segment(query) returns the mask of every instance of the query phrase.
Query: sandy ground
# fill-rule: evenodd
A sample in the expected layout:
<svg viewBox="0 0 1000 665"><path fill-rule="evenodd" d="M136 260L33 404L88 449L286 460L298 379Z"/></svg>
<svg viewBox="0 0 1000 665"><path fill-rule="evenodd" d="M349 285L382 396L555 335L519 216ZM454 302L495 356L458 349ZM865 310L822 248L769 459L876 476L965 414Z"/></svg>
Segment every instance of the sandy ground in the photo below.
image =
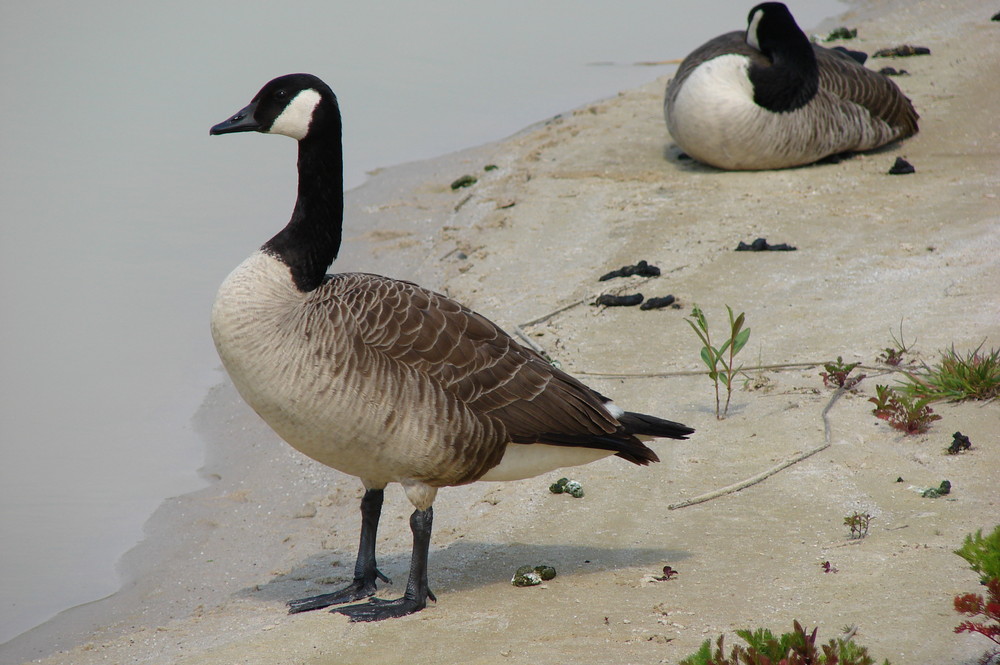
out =
<svg viewBox="0 0 1000 665"><path fill-rule="evenodd" d="M899 146L836 163L779 172L725 173L679 159L662 120L661 99L667 78L552 119L503 142L383 173L349 195L346 243L338 269L363 269L416 279L483 312L508 329L570 306L526 331L552 357L630 410L660 414L698 428L691 440L657 445L663 464L638 469L616 458L532 480L449 489L438 495L430 580L440 602L417 615L385 623L353 625L326 611L288 617L283 601L330 590L351 574L358 527L358 482L316 465L285 446L244 406L223 376L195 420L210 442L206 490L169 501L149 523L147 540L126 557L127 587L108 599L70 612L5 646L4 664L39 658L47 665L114 663L567 663L676 663L707 638L748 626L787 630L796 618L828 640L850 624L874 656L900 664L970 664L988 645L982 637L953 634L952 596L977 589L977 578L953 552L967 533L1000 522L1000 411L996 403L935 404L941 418L926 435L904 436L870 415L875 384L892 382L875 361L898 328L923 360L933 361L939 349L1000 345L1000 122L1000 24L989 20L997 8L972 0L888 0L860 6L822 29L844 24L860 28L852 47L868 50L905 43L931 47L932 56L868 63L909 70L898 80L921 113L921 134ZM779 370L753 370L734 394L728 419L716 420L711 382L699 370L698 343L683 319L697 302L720 331L728 304L745 313L753 333L743 359L747 365L807 364ZM830 446L743 491L674 511L668 505L745 479L825 442L822 412L832 400L816 365L839 356L866 364L867 379L829 409ZM398 582L386 594L401 594L409 557L408 505L397 487L388 492L379 547L381 568ZM599 291L620 286L650 296L674 294L684 307L654 311L590 306ZM660 279L597 282L598 275L642 258L664 269ZM514 588L508 581L518 565L554 565L559 576L539 588ZM795 245L797 252L733 253L734 246L761 237ZM587 496L580 500L546 491L561 474L582 481ZM873 517L867 538L852 541L842 519L857 510ZM943 453L956 429L970 436L974 448L956 457ZM912 487L936 486L946 478L954 485L949 498L923 499ZM886 175L897 154L915 164L915 175ZM476 186L452 192L448 183L467 172L480 177ZM680 572L671 582L650 581L667 563Z"/></svg>

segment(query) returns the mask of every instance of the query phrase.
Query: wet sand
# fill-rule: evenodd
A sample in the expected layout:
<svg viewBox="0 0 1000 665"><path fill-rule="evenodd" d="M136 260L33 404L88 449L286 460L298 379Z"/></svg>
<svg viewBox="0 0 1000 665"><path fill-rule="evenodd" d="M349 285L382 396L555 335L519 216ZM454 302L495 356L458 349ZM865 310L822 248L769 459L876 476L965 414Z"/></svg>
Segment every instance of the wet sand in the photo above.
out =
<svg viewBox="0 0 1000 665"><path fill-rule="evenodd" d="M860 30L849 46L867 51L903 43L930 47L931 56L868 62L911 72L897 81L921 112L921 133L904 143L835 163L779 172L725 173L680 159L664 127L660 102L668 75L653 83L561 115L504 141L427 162L388 169L349 194L345 243L337 270L368 270L416 280L473 306L512 332L516 326L567 369L630 410L659 414L698 428L691 440L656 444L663 463L640 469L616 458L517 483L481 484L443 490L437 500L429 579L440 601L415 616L379 624L354 624L326 611L288 617L283 601L333 589L351 575L357 536L360 483L309 461L279 441L240 400L223 374L194 420L209 442L208 488L167 502L148 525L148 538L122 562L129 584L109 599L70 611L5 646L4 664L38 658L47 665L106 663L368 663L411 662L520 663L675 663L707 639L747 626L787 631L795 618L828 640L850 624L875 658L899 663L972 663L988 646L981 637L954 634L953 595L977 590L977 577L953 551L970 531L993 528L1000 514L1000 410L995 403L934 404L941 417L925 435L905 436L870 415L875 384L895 381L875 359L901 327L918 360L934 362L940 349L1000 346L1000 126L997 122L1000 26L983 3L889 0L861 4L816 32L844 24ZM698 344L684 319L696 302L720 331L727 304L744 313L753 333L742 357L747 366L787 366L753 371L734 393L728 419L716 420L711 382L699 371ZM395 486L387 492L379 545L381 569L397 582L384 595L401 594L410 554L409 504ZM676 295L682 309L597 308L589 304L599 292L618 287L647 296ZM822 361L862 362L867 379L837 401L819 376ZM682 509L668 506L756 475L828 442L829 446L744 490ZM560 574L542 587L514 588L509 577L522 564L549 564ZM661 278L596 281L600 274L643 259L662 268ZM761 238L798 247L796 252L733 253L736 244ZM873 516L868 537L852 541L842 519L857 510ZM584 483L583 499L548 493L548 485L564 474ZM953 457L944 453L956 429L969 436L974 449ZM936 486L946 478L954 488L948 498L926 499L911 488ZM911 176L886 175L897 155L917 167ZM469 172L480 182L454 192L448 184ZM665 564L680 572L669 582L652 581Z"/></svg>

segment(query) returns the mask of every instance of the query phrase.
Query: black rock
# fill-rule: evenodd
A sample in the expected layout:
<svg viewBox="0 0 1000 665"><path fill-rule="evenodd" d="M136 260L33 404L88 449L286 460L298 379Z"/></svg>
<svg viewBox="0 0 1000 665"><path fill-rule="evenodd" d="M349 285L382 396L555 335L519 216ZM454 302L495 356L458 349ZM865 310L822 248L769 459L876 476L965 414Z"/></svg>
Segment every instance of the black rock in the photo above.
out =
<svg viewBox="0 0 1000 665"><path fill-rule="evenodd" d="M608 294L603 294L597 298L595 305L602 305L607 307L628 306L634 306L640 304L644 299L642 294L636 294L619 296Z"/></svg>
<svg viewBox="0 0 1000 665"><path fill-rule="evenodd" d="M758 238L748 245L742 241L740 241L735 251L751 251L755 252L764 251L796 251L797 248L784 243L774 245L767 243L766 239L762 238Z"/></svg>
<svg viewBox="0 0 1000 665"><path fill-rule="evenodd" d="M640 305L640 309L643 310L660 309L672 305L677 299L672 295L668 295L663 297L651 297Z"/></svg>
<svg viewBox="0 0 1000 665"><path fill-rule="evenodd" d="M618 277L623 277L635 275L656 277L662 273L657 266L650 265L644 260L640 260L637 264L623 267L617 270L607 273L599 278L599 281L606 281Z"/></svg>
<svg viewBox="0 0 1000 665"><path fill-rule="evenodd" d="M898 175L915 173L915 169L912 164L900 157L897 157L894 163L887 173L891 175Z"/></svg>

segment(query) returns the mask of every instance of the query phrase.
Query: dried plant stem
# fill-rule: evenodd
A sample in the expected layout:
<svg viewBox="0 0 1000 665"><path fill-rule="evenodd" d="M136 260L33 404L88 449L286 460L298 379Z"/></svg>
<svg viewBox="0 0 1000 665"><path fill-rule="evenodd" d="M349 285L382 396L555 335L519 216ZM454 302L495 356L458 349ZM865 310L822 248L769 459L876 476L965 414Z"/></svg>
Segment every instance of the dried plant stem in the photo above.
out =
<svg viewBox="0 0 1000 665"><path fill-rule="evenodd" d="M790 466L824 450L831 445L831 428L828 416L829 412L838 399L846 392L843 388L838 388L831 397L821 414L824 425L824 443L817 447L790 458L771 468L747 479L705 494L668 505L669 511L705 502L729 494L734 493L758 483Z"/></svg>

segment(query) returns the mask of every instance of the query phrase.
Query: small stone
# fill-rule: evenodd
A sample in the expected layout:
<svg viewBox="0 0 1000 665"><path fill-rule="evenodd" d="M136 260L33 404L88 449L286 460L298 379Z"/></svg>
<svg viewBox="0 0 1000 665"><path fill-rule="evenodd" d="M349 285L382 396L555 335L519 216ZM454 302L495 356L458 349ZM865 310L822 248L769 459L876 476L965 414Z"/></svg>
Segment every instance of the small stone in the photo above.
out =
<svg viewBox="0 0 1000 665"><path fill-rule="evenodd" d="M915 173L915 167L907 161L901 157L897 157L894 163L887 173L891 175L898 175Z"/></svg>

